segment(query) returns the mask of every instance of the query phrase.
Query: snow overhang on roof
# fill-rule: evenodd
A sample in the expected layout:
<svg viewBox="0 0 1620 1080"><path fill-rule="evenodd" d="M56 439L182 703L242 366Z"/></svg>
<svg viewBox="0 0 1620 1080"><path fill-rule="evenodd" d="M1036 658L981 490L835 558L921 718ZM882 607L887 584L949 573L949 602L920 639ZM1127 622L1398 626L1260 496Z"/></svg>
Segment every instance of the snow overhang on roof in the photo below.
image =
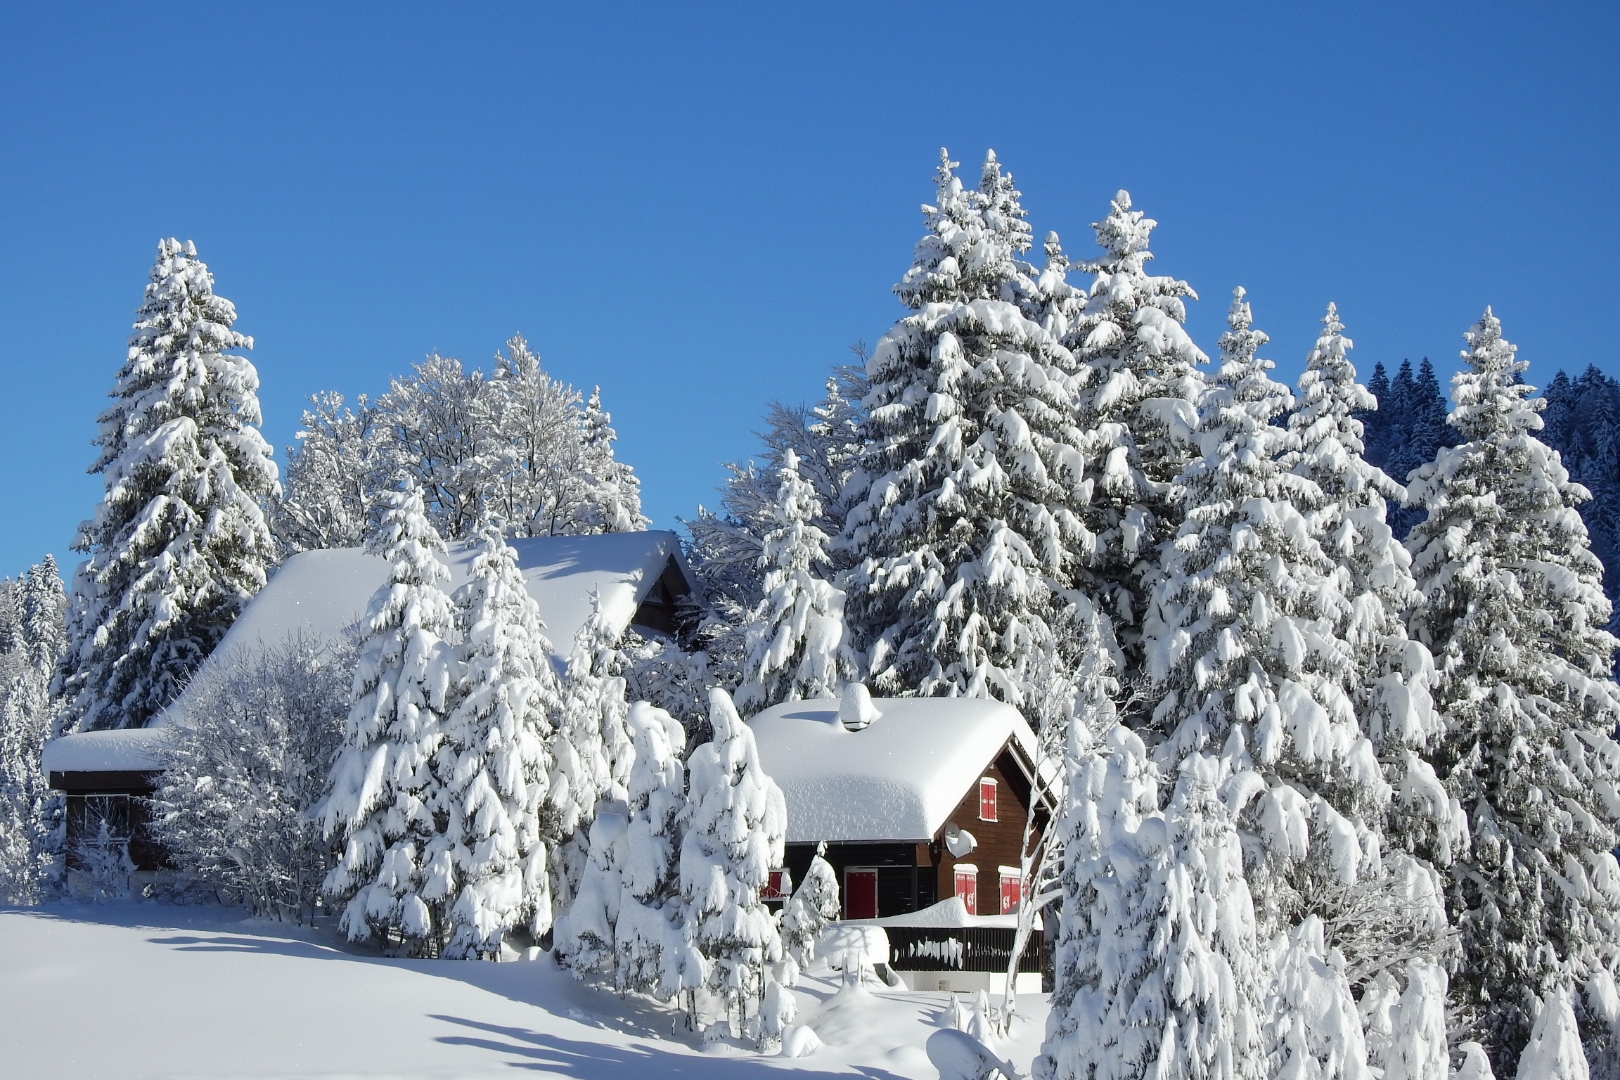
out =
<svg viewBox="0 0 1620 1080"><path fill-rule="evenodd" d="M52 774L90 772L153 772L163 769L161 753L169 733L161 728L146 728L77 733L52 740L44 746L41 770L48 777Z"/></svg>
<svg viewBox="0 0 1620 1080"><path fill-rule="evenodd" d="M1021 715L1009 705L987 699L873 699L882 715L867 728L850 732L839 721L837 700L793 701L764 710L750 721L763 768L781 788L787 805L786 842L929 842L997 754L1012 739L1031 760L1036 739Z"/></svg>

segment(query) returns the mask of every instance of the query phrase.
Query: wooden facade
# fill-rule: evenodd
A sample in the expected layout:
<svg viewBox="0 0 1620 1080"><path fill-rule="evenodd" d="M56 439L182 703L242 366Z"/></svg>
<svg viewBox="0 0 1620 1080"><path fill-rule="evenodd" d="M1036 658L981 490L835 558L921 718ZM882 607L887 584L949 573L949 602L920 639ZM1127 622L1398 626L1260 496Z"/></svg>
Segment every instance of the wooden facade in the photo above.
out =
<svg viewBox="0 0 1620 1080"><path fill-rule="evenodd" d="M1010 740L986 766L962 797L946 824L926 843L862 842L829 843L824 857L838 877L842 918L885 917L908 914L955 895L958 867L975 867L974 894L977 915L1002 913L1001 867L1018 867L1024 828L1032 811L1031 768ZM815 843L791 843L786 846L785 865L794 889L802 881L815 854ZM960 857L952 855L944 840L952 825L971 834L977 843L973 851ZM993 781L996 792L995 821L981 816L981 781ZM1036 829L1045 829L1050 814L1045 806L1035 806Z"/></svg>
<svg viewBox="0 0 1620 1080"><path fill-rule="evenodd" d="M153 771L87 771L83 772L53 772L49 774L50 787L63 792L65 797L65 847L69 870L82 870L82 855L87 845L95 843L105 827L107 837L115 844L124 844L136 871L157 871L165 867L164 852L151 835L150 799L162 775Z"/></svg>

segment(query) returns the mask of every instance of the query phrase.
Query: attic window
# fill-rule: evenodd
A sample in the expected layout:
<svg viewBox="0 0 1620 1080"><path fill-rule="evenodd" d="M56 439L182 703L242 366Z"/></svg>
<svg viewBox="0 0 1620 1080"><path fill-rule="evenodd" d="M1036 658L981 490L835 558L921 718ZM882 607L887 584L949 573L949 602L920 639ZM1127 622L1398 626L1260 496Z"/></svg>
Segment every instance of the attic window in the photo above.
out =
<svg viewBox="0 0 1620 1080"><path fill-rule="evenodd" d="M979 820L989 822L998 822L997 809L997 782L994 778L986 777L979 780Z"/></svg>

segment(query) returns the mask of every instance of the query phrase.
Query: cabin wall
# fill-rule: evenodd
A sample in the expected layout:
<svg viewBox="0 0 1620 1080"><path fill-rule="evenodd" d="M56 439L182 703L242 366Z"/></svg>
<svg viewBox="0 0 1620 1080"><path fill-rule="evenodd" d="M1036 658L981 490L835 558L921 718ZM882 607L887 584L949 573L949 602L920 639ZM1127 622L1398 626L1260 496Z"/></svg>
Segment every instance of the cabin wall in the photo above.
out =
<svg viewBox="0 0 1620 1080"><path fill-rule="evenodd" d="M1029 814L1030 786L1009 750L1004 750L980 776L997 780L997 822L981 821L979 815L979 789L977 780L946 821L973 835L978 844L974 851L959 859L950 854L943 843L943 833L925 848L932 866L936 896L942 899L955 895L955 867L960 861L977 867L977 911L981 916L1000 913L1000 884L998 868L1003 865L1019 866L1024 827Z"/></svg>
<svg viewBox="0 0 1620 1080"><path fill-rule="evenodd" d="M834 870L839 884L840 917L849 917L845 883L845 870L851 868L873 868L878 871L877 888L878 918L904 914L936 903L935 874L927 860L928 846L903 843L831 843L824 857ZM802 883L815 853L816 845L807 843L786 844L784 865L791 875L792 887L795 891ZM924 859L919 867L919 853Z"/></svg>
<svg viewBox="0 0 1620 1080"><path fill-rule="evenodd" d="M65 793L65 845L68 870L83 870L82 853L86 844L96 842L102 823L107 824L115 840L127 841L127 851L135 870L149 872L165 869L167 858L152 834L150 797L156 789L160 774L155 772L105 772L101 773L51 773L50 786Z"/></svg>

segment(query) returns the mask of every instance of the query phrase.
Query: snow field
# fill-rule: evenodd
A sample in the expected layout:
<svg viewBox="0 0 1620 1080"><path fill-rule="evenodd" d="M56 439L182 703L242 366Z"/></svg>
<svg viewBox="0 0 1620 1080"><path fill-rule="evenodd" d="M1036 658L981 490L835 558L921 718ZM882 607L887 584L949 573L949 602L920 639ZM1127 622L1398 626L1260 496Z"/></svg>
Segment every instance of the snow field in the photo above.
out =
<svg viewBox="0 0 1620 1080"><path fill-rule="evenodd" d="M58 1077L64 1080L313 1077L319 1080L473 1080L514 1076L514 1069L586 1080L641 1080L666 1076L741 1080L791 1069L809 1076L863 1076L888 1080L932 1080L937 1074L924 1048L930 1035L950 1024L948 994L874 989L840 993L840 977L818 964L795 987L800 1017L824 1045L805 1058L763 1057L732 1041L703 1044L695 1033L670 1030L676 1013L641 997L623 998L577 981L543 955L537 961L505 963L390 959L349 948L331 923L312 929L241 917L231 910L147 904L0 910L0 1073L7 1077ZM1044 996L1020 996L1021 1021L996 1051L1024 1070L1038 1049L1047 1011ZM96 1001L116 1004L90 1012L87 994L93 988Z"/></svg>

